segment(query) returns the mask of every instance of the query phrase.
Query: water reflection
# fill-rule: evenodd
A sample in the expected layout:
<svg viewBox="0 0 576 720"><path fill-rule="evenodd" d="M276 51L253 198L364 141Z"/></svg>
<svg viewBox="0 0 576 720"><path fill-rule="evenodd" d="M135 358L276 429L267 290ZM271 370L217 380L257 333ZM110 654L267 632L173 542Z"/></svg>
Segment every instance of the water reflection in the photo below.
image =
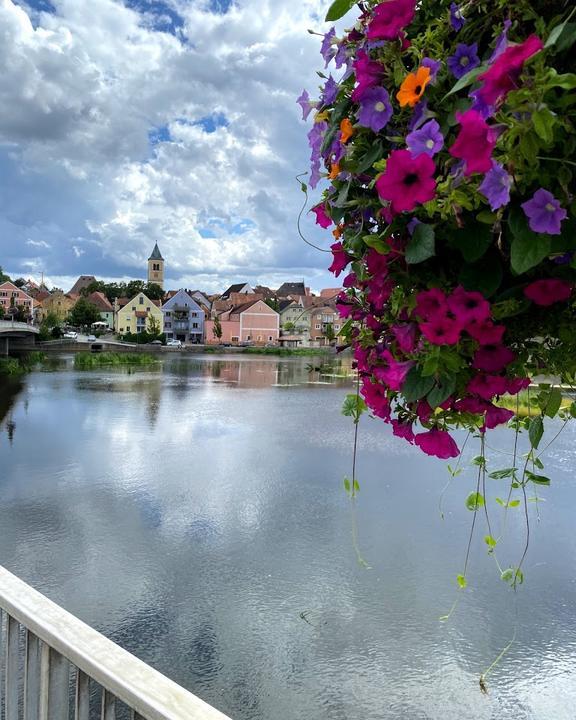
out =
<svg viewBox="0 0 576 720"><path fill-rule="evenodd" d="M438 720L572 720L576 696L576 585L576 536L572 530L576 490L572 479L574 428L560 436L549 462L554 486L544 489L540 523L535 523L525 586L515 596L500 580L480 535L475 541L470 586L448 626L437 621L453 604L471 522L463 500L474 487L474 475L462 474L445 497L445 521L439 520L438 498L446 480L445 464L422 458L416 450L395 439L383 424L366 419L361 422L358 470L361 488L355 515L360 548L372 570L359 566L351 539L352 511L341 484L350 467L353 427L338 411L350 382L344 377L346 366L311 371L305 358L176 357L157 370L103 369L87 372L32 373L9 409L17 428L12 443L0 432L0 561L43 592L236 720L396 720L400 718ZM511 637L517 627L516 643L492 679L490 697L480 696L477 678ZM510 513L511 556L522 550L523 517ZM497 432L492 439L505 445L505 433ZM495 484L487 494L502 492Z"/></svg>
<svg viewBox="0 0 576 720"><path fill-rule="evenodd" d="M11 410L18 396L23 388L22 381L7 377L0 376L0 432L5 431L10 443L12 443L17 426L13 416Z"/></svg>

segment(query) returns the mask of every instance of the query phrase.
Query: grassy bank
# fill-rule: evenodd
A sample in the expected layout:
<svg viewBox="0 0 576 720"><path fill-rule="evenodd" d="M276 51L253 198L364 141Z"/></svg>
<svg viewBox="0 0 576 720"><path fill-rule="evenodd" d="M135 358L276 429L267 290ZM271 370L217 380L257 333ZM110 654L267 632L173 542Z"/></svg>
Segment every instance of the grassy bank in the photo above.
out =
<svg viewBox="0 0 576 720"><path fill-rule="evenodd" d="M152 355L144 353L118 353L110 352L94 353L82 352L74 356L74 367L78 369L88 369L97 368L105 366L144 365L150 365L158 362Z"/></svg>
<svg viewBox="0 0 576 720"><path fill-rule="evenodd" d="M332 348L295 348L273 347L258 347L257 346L244 348L243 352L247 354L259 354L279 356L319 356L317 355L328 356L333 355L334 351Z"/></svg>
<svg viewBox="0 0 576 720"><path fill-rule="evenodd" d="M514 411L518 416L523 417L533 416L540 413L536 397L539 390L535 389L531 391L523 390L516 396L505 395L501 397L496 404L501 407ZM573 401L567 397L563 397L561 408L569 408Z"/></svg>
<svg viewBox="0 0 576 720"><path fill-rule="evenodd" d="M4 376L17 377L31 371L36 365L45 361L46 357L44 353L35 351L30 353L27 355L20 358L13 358L9 357L5 358L0 358L0 376Z"/></svg>

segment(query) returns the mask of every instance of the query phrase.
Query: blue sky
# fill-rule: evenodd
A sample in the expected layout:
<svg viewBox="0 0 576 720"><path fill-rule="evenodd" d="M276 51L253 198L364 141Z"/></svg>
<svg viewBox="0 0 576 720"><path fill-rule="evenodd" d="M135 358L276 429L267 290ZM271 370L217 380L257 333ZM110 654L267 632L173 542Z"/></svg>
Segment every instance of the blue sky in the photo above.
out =
<svg viewBox="0 0 576 720"><path fill-rule="evenodd" d="M304 276L313 287L334 286L334 280L326 271L330 256L312 250L299 239L295 225L302 198L295 176L308 168L307 128L294 101L305 85L313 92L321 65L317 39L306 32L308 27L326 30L317 20L326 3L314 0L295 5L289 0L155 0L5 0L0 6L0 35L8 40L0 46L2 113L0 117L0 264L13 274L37 277L43 272L52 283L66 289L78 274L92 274L106 279L143 277L150 250L157 241L166 260L169 286L199 286L211 292L238 280L274 285ZM333 238L305 217L304 229L313 241L327 248Z"/></svg>

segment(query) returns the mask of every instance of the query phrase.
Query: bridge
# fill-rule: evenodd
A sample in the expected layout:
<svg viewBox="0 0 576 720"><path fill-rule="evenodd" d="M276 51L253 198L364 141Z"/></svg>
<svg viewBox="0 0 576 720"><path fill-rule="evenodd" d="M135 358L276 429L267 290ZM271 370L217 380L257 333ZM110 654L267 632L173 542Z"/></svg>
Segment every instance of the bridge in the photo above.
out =
<svg viewBox="0 0 576 720"><path fill-rule="evenodd" d="M39 331L38 327L26 323L20 322L0 320L0 355L8 355L12 344L17 346L21 344L34 345Z"/></svg>

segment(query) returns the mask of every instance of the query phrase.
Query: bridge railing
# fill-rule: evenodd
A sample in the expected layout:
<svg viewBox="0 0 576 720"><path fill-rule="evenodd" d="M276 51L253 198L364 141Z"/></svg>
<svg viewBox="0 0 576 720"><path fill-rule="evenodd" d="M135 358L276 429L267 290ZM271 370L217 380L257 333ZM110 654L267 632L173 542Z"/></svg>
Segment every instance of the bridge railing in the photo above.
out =
<svg viewBox="0 0 576 720"><path fill-rule="evenodd" d="M34 333L39 333L39 329L38 327L24 322L20 322L7 320L0 320L0 332L4 330L9 330L22 331Z"/></svg>
<svg viewBox="0 0 576 720"><path fill-rule="evenodd" d="M94 703L99 697L98 712L101 720L115 720L117 707L124 713L128 707L131 719L160 720L231 720L224 715L114 643L78 619L0 566L0 607L3 615L0 630L3 661L3 681L0 685L0 715L9 720L86 720L94 716ZM71 681L76 691L71 692Z"/></svg>

